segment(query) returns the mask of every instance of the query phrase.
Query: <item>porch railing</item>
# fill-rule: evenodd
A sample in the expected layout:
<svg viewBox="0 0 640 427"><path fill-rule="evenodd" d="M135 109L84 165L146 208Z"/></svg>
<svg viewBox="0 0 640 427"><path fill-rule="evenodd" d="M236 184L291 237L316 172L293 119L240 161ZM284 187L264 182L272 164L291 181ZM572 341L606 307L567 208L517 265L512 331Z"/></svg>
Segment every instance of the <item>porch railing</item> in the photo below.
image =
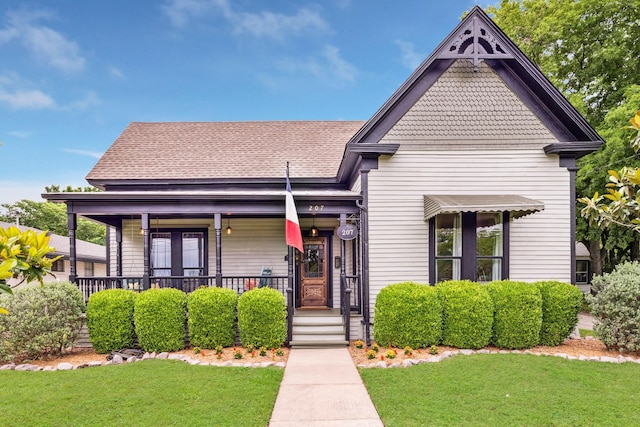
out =
<svg viewBox="0 0 640 427"><path fill-rule="evenodd" d="M107 289L127 289L139 292L145 290L142 276L111 276L107 277L76 277L76 283L83 295L86 302L90 295L99 291ZM222 287L232 289L240 295L246 291L258 287L269 287L277 290L286 296L287 276L222 276ZM203 286L208 287L216 287L216 276L157 276L150 278L150 288L174 288L189 293Z"/></svg>
<svg viewBox="0 0 640 427"><path fill-rule="evenodd" d="M345 275L345 281L347 282L347 286L350 291L349 295L347 297L350 303L350 310L356 312L361 313L361 297L360 276L356 275Z"/></svg>

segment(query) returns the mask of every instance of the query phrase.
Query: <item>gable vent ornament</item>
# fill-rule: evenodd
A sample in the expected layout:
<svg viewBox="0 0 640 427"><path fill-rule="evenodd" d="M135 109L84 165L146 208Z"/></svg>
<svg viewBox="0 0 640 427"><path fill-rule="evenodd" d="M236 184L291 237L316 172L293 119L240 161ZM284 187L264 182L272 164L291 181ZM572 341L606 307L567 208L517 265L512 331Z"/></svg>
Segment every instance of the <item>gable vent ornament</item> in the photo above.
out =
<svg viewBox="0 0 640 427"><path fill-rule="evenodd" d="M448 39L438 57L440 59L466 59L473 64L474 72L477 72L480 63L486 59L512 59L515 57L506 50L506 42L492 32L489 26L477 16L473 16L465 25L461 27Z"/></svg>

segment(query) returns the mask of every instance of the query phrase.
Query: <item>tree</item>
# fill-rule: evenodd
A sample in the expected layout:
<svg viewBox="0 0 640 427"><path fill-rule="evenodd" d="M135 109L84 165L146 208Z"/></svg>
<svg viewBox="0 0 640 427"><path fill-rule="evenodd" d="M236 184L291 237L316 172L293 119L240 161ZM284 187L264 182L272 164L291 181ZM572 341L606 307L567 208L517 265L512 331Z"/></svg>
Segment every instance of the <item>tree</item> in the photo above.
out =
<svg viewBox="0 0 640 427"><path fill-rule="evenodd" d="M628 132L622 129L627 119L640 106L640 88L635 86L640 59L640 25L640 0L621 1L613 0L503 0L496 6L486 8L494 20L582 114L607 142L599 151L579 159L576 189L578 197L591 195L606 184L604 171L611 168L611 164L627 158L629 163L638 161L628 158L634 154L626 144ZM603 270L611 270L616 263L624 259L636 259L640 256L638 236L624 227L612 225L604 229L591 226L583 217L577 217L577 238L590 248L593 272L600 275Z"/></svg>
<svg viewBox="0 0 640 427"><path fill-rule="evenodd" d="M66 205L61 203L44 202L40 202L24 199L12 204L1 204L6 213L0 214L0 220L13 223L18 222L23 225L43 230L47 230L59 235L68 236L67 215ZM78 221L76 235L78 239L102 245L105 245L106 239L106 226L81 218ZM101 191L92 187L83 188L67 186L62 192L95 191ZM45 187L46 192L56 192L60 190L60 186L55 185Z"/></svg>
<svg viewBox="0 0 640 427"><path fill-rule="evenodd" d="M37 233L32 230L21 231L16 227L10 227L6 229L0 227L0 293L11 293L11 288L6 281L10 278L17 278L24 282L38 281L42 286L44 276L51 273L51 266L60 256L53 258L47 256L56 249L49 246L50 237L45 232ZM7 314L6 310L0 306L0 314Z"/></svg>
<svg viewBox="0 0 640 427"><path fill-rule="evenodd" d="M623 166L620 170L608 170L608 182L606 186L606 194L601 195L597 192L591 197L583 197L578 200L585 205L581 212L582 216L588 220L590 224L594 224L600 227L605 228L614 224L640 233L640 168ZM630 119L631 125L626 127L634 130L636 134L630 145L636 154L640 149L640 110L638 110L634 117Z"/></svg>

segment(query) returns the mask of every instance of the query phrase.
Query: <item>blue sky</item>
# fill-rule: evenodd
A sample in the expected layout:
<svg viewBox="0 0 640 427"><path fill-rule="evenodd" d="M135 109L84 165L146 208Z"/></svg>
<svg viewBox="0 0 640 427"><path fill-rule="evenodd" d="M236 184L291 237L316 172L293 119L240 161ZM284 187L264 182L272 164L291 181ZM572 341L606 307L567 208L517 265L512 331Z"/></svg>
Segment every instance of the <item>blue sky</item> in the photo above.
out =
<svg viewBox="0 0 640 427"><path fill-rule="evenodd" d="M0 6L0 162L0 203L12 203L22 198L38 200L46 184L86 186L85 176L103 153L131 121L367 120L458 23L462 14L479 2L472 0L424 1L330 0L301 1L283 0L131 0L89 1L65 0L3 0ZM479 5L497 4L493 0Z"/></svg>

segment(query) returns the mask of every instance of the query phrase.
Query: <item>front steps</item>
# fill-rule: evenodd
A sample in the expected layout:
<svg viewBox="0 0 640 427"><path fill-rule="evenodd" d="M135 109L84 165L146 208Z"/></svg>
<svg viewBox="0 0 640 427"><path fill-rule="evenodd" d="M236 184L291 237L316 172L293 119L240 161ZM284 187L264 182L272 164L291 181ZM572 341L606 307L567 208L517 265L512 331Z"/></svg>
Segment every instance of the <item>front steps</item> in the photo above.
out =
<svg viewBox="0 0 640 427"><path fill-rule="evenodd" d="M345 339L345 328L342 317L338 309L310 310L301 310L297 309L294 314L293 321L292 339L290 343L291 348L321 348L341 346L345 346L349 344Z"/></svg>

